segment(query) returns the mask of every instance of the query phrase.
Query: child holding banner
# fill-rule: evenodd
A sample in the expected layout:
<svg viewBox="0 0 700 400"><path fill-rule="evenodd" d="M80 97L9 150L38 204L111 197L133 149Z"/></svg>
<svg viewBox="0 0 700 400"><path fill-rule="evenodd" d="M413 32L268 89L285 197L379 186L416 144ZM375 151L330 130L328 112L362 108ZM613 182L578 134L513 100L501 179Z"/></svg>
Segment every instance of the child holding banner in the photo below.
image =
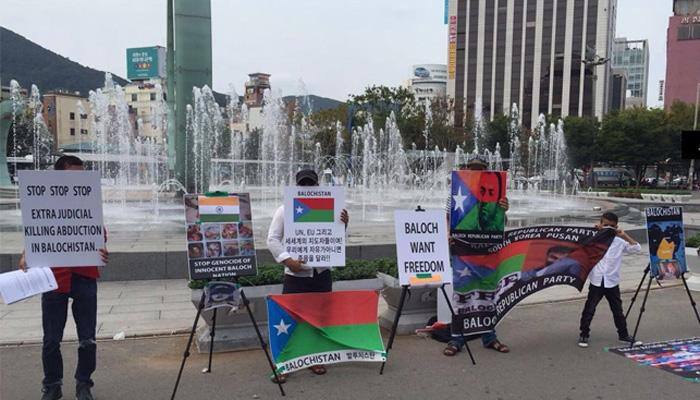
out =
<svg viewBox="0 0 700 400"><path fill-rule="evenodd" d="M280 263L285 266L283 286L283 294L317 292L331 292L333 287L330 268L312 268L305 266L303 260L296 260L285 250L284 241L284 204L275 211L268 233L267 245L276 262ZM296 175L296 186L318 186L318 177L315 171L307 169L299 171ZM309 368L314 374L321 375L327 373L324 365L317 365ZM347 210L343 209L340 218L347 228L349 217ZM286 374L278 375L281 383L286 381Z"/></svg>
<svg viewBox="0 0 700 400"><path fill-rule="evenodd" d="M600 222L595 228L600 229L615 229L617 234L604 256L590 272L588 278L590 282L588 296L581 316L579 346L587 349L589 340L591 322L598 304L603 297L607 299L614 318L614 322L618 332L619 341L633 344L635 339L630 336L627 329L626 320L622 307L619 287L620 275L620 269L623 255L641 251L641 245L618 227L618 216L610 211L602 215Z"/></svg>
<svg viewBox="0 0 700 400"><path fill-rule="evenodd" d="M52 268L59 289L43 294L41 303L42 309L43 342L42 351L42 361L44 372L42 400L54 400L62 398L62 390L63 366L60 348L67 316L68 300L72 299L72 310L78 336L78 362L75 375L76 383L76 399L81 400L94 400L90 390L94 384L90 377L96 368L96 348L97 288L98 268L93 266L67 268L55 267ZM83 162L77 157L64 155L57 160L53 170L84 171ZM104 247L100 252L102 260L106 266L108 260L108 252ZM23 252L19 262L19 268L26 271L27 266Z"/></svg>
<svg viewBox="0 0 700 400"><path fill-rule="evenodd" d="M480 336L484 347L503 353L509 353L509 347L499 341L495 330L491 331ZM460 165L458 169L462 170L485 171L488 167L485 160L479 156L475 156L468 161L466 165ZM449 342L443 351L444 356L454 356L465 345L463 337L456 337ZM497 203L499 207L506 211L509 209L509 203L507 197L502 197ZM452 199L451 196L448 200L446 210L448 217L451 215L451 209Z"/></svg>

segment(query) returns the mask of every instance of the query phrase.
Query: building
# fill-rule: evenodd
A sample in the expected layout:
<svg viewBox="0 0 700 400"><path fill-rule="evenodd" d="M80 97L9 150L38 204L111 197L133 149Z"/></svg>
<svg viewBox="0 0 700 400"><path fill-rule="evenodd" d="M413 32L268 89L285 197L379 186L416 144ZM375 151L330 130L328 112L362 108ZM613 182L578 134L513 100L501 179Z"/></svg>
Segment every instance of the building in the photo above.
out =
<svg viewBox="0 0 700 400"><path fill-rule="evenodd" d="M626 109L626 100L630 98L628 96L630 92L628 89L629 85L628 78L628 73L626 69L622 68L612 68L612 74L610 106L610 111L616 111Z"/></svg>
<svg viewBox="0 0 700 400"><path fill-rule="evenodd" d="M474 103L483 103L481 112L488 117L508 111L514 102L520 106L522 123L526 126L534 126L540 113L562 116L603 116L609 108L611 74L609 60L611 56L618 0L449 0L448 37L448 77L447 94L455 100L455 125L462 126L466 114L474 114Z"/></svg>
<svg viewBox="0 0 700 400"><path fill-rule="evenodd" d="M669 18L669 27L667 31L667 64L665 84L664 103L666 110L676 101L680 101L695 104L700 83L700 0L674 0L674 15Z"/></svg>
<svg viewBox="0 0 700 400"><path fill-rule="evenodd" d="M626 99L627 107L646 107L647 103L648 89L649 65L649 49L647 40L628 40L624 37L615 39L613 47L612 67L615 69L624 69L627 73L627 88L630 92L630 96Z"/></svg>
<svg viewBox="0 0 700 400"><path fill-rule="evenodd" d="M153 79L148 81L137 81L125 86L124 91L129 109L130 113L134 116L136 132L138 132L139 137L155 139L160 144L165 139L167 132L167 115L166 92L162 85L162 81L158 79Z"/></svg>
<svg viewBox="0 0 700 400"><path fill-rule="evenodd" d="M69 148L73 149L85 146L91 146L96 140L91 124L90 109L87 98L81 96L77 93L73 93L54 91L43 94L43 117L49 131L53 138L54 146L54 150Z"/></svg>
<svg viewBox="0 0 700 400"><path fill-rule="evenodd" d="M249 75L249 79L245 84L245 91L244 102L249 108L254 107L262 107L263 103L265 89L266 90L270 89L270 74L262 73L253 73Z"/></svg>
<svg viewBox="0 0 700 400"><path fill-rule="evenodd" d="M431 101L437 98L446 96L447 86L447 66L443 64L420 64L412 66L412 78L407 82L409 88L419 102L423 102L427 100Z"/></svg>

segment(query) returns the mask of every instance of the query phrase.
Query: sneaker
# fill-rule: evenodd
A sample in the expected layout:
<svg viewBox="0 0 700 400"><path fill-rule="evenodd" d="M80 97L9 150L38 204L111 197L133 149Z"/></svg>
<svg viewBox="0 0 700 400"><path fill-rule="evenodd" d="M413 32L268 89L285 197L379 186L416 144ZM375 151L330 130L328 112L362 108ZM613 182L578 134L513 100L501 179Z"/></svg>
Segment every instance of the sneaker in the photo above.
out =
<svg viewBox="0 0 700 400"><path fill-rule="evenodd" d="M41 400L57 400L62 398L62 392L61 385L51 385L53 386L48 386L43 388L42 391L43 394Z"/></svg>
<svg viewBox="0 0 700 400"><path fill-rule="evenodd" d="M76 388L76 399L79 400L94 400L94 397L92 395L90 390L91 386L89 383L77 383Z"/></svg>
<svg viewBox="0 0 700 400"><path fill-rule="evenodd" d="M626 343L632 346L639 346L643 344L643 342L637 340L629 335L625 336L620 336L619 339L620 342Z"/></svg>
<svg viewBox="0 0 700 400"><path fill-rule="evenodd" d="M578 342L578 346L583 348L587 348L589 345L588 340L589 342L589 338L585 336L580 336Z"/></svg>

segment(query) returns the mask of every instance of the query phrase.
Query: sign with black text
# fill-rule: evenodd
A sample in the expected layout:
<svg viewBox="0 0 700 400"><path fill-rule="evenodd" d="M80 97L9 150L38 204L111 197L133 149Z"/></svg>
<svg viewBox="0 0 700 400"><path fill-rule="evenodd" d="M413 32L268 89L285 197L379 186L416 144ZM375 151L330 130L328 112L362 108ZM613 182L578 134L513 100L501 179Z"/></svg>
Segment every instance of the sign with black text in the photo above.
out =
<svg viewBox="0 0 700 400"><path fill-rule="evenodd" d="M210 196L193 194L184 196L186 225L187 247L190 279L207 279L257 275L256 255L254 241L250 197L248 193L228 194Z"/></svg>
<svg viewBox="0 0 700 400"><path fill-rule="evenodd" d="M424 285L448 283L452 283L452 271L450 263L447 226L445 212L441 210L414 211L410 210L395 210L395 228L398 272L400 285L420 286Z"/></svg>
<svg viewBox="0 0 700 400"><path fill-rule="evenodd" d="M685 244L682 207L650 207L645 210L649 248L651 276L659 280L667 280L679 278L683 273L687 272L685 253Z"/></svg>
<svg viewBox="0 0 700 400"><path fill-rule="evenodd" d="M285 251L291 254L293 258L303 260L308 267L332 267L345 266L345 226L340 218L345 205L345 197L344 188L340 187L285 187L284 200L284 241Z"/></svg>
<svg viewBox="0 0 700 400"><path fill-rule="evenodd" d="M99 250L105 246L100 176L98 171L19 171L20 197L27 267L59 267L104 266Z"/></svg>

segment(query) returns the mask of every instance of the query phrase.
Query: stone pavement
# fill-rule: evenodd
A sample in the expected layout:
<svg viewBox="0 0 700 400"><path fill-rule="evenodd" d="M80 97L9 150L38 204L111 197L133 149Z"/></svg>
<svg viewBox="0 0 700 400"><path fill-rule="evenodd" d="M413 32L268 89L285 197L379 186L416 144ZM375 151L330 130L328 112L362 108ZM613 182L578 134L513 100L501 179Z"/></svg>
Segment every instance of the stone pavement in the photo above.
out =
<svg viewBox="0 0 700 400"><path fill-rule="evenodd" d="M593 321L590 348L582 349L577 346L579 317L584 301L573 301L522 306L510 313L498 327L499 337L512 349L508 355L482 348L478 341L470 342L477 365L472 366L463 352L452 358L443 356L444 344L412 335L396 338L384 374L379 376L379 363L348 363L329 366L327 375L317 376L306 370L292 374L285 385L287 397L281 397L277 387L268 381L269 367L261 350L214 354L211 374L200 373L207 364L207 355L194 353L187 361L176 399L240 400L245 399L353 400L371 399L578 400L643 400L652 399L685 400L698 399L700 385L652 367L641 367L632 361L606 351L605 347L620 346L609 309L604 303L600 305ZM167 399L171 394L187 339L184 335L170 337L130 339L122 341L99 341L94 393L98 400L125 399ZM645 342L699 336L700 328L691 311L684 291L679 288L655 290L650 296L645 316L640 326L639 338ZM40 345L0 346L0 400L39 399L42 374ZM76 343L66 343L62 347L65 368L64 395L66 399L74 398L73 374L76 361ZM631 300L628 294L622 297L626 305Z"/></svg>
<svg viewBox="0 0 700 400"><path fill-rule="evenodd" d="M195 308L190 299L191 293L185 280L152 280L148 281L99 282L98 299L97 339L112 339L118 332L124 332L127 337L161 335L189 332L196 313ZM42 337L40 296L9 306L0 303L0 344L23 344L40 342ZM648 259L646 253L624 257L621 287L622 291L632 291L636 289ZM557 286L530 296L522 304L529 304L582 298L586 296L586 289L580 294L576 289L566 286ZM75 328L70 310L64 340L76 340ZM380 306L380 313L386 305L382 302Z"/></svg>

